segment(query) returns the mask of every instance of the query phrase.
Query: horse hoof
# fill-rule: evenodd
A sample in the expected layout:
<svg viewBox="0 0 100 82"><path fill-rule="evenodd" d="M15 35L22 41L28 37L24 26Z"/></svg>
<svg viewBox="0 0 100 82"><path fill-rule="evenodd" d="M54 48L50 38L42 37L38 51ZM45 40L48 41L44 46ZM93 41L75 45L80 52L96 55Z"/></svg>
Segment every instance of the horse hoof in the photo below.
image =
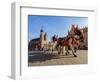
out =
<svg viewBox="0 0 100 82"><path fill-rule="evenodd" d="M74 57L77 57L75 54Z"/></svg>
<svg viewBox="0 0 100 82"><path fill-rule="evenodd" d="M57 53L60 54L60 52Z"/></svg>
<svg viewBox="0 0 100 82"><path fill-rule="evenodd" d="M68 55L66 52L66 57Z"/></svg>
<svg viewBox="0 0 100 82"><path fill-rule="evenodd" d="M68 54L64 55L67 56L67 55Z"/></svg>

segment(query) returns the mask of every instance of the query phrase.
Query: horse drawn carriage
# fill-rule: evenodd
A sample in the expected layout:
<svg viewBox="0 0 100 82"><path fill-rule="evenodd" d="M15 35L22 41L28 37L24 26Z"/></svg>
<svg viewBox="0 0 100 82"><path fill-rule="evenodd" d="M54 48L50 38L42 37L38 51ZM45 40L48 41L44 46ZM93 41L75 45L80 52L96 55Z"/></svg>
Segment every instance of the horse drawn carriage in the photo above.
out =
<svg viewBox="0 0 100 82"><path fill-rule="evenodd" d="M70 54L69 51L70 50L71 51L73 56L76 57L78 56L75 54L77 50L78 50L80 46L80 42L84 43L84 39L82 31L79 29L78 30L78 26L76 27L75 28L73 24L72 26L72 29L71 30L66 37L59 37L56 35L55 34L52 38L52 42L51 42L47 45L44 46L44 49L48 51L51 51L51 54L55 52L53 51L56 51L56 54L60 55L61 54L66 55Z"/></svg>

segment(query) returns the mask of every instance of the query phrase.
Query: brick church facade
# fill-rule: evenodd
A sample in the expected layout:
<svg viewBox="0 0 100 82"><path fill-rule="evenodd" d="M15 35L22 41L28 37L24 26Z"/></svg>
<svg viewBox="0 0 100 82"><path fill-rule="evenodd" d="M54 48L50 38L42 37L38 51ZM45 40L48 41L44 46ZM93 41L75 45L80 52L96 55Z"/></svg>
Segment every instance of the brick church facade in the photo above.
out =
<svg viewBox="0 0 100 82"><path fill-rule="evenodd" d="M33 39L29 42L28 49L30 51L34 50L38 50L39 49L40 50L45 46L43 45L48 44L48 39L47 35L43 30L42 28L40 31L40 37L38 38Z"/></svg>

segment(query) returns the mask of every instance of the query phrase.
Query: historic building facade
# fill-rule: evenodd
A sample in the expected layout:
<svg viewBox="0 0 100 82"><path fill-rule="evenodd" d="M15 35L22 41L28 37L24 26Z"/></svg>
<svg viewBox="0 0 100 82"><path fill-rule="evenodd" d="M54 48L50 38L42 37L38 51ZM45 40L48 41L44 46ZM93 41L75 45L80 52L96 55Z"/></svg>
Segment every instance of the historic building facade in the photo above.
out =
<svg viewBox="0 0 100 82"><path fill-rule="evenodd" d="M88 28L86 27L84 27L79 30L82 31L84 39L83 43L79 43L81 44L81 48L84 47L84 49L88 49Z"/></svg>
<svg viewBox="0 0 100 82"><path fill-rule="evenodd" d="M72 24L72 26L69 32L67 33L73 35L74 35L74 30L76 29L80 30L82 34L84 39L83 39L82 43L80 40L80 48L78 49L88 49L88 27L83 27L79 28L78 25L76 25Z"/></svg>
<svg viewBox="0 0 100 82"><path fill-rule="evenodd" d="M29 51L35 50L39 50L43 49L44 45L47 44L48 44L48 39L47 35L43 30L42 28L40 31L40 37L38 38L32 39L29 43L28 47Z"/></svg>

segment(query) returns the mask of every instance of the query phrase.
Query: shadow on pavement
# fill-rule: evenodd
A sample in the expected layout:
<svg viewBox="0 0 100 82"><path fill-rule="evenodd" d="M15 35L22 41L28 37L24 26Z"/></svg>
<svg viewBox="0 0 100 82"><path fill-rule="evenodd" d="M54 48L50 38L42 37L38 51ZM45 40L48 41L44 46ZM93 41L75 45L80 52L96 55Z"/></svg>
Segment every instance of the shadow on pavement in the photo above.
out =
<svg viewBox="0 0 100 82"><path fill-rule="evenodd" d="M39 62L49 60L55 58L53 57L57 57L55 55L47 54L35 54L33 55L28 55L28 62L32 62L41 61Z"/></svg>
<svg viewBox="0 0 100 82"><path fill-rule="evenodd" d="M73 58L73 55L68 56L64 55L61 56L53 54L29 54L28 57L28 62L35 62L40 61L40 62L48 60L54 59L67 58Z"/></svg>

